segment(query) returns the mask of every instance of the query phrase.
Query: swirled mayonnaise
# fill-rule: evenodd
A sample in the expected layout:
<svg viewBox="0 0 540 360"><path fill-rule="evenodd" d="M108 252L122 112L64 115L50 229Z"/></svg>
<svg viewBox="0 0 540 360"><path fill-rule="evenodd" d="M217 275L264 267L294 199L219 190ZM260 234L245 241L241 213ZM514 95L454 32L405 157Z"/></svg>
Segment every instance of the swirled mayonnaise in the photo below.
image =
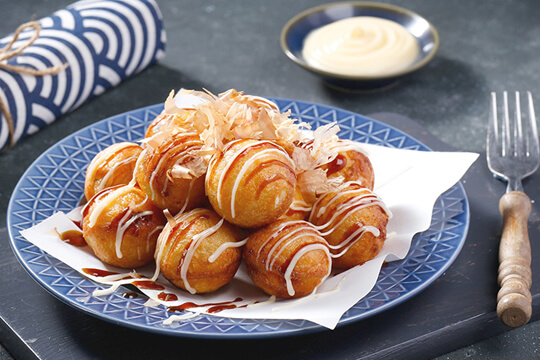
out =
<svg viewBox="0 0 540 360"><path fill-rule="evenodd" d="M405 68L415 61L419 52L419 46L415 38L401 25L393 21L380 18L365 16L358 16L337 21L312 31L306 38L303 48L303 57L309 65L324 71L345 75L358 76L379 76L397 72Z"/></svg>

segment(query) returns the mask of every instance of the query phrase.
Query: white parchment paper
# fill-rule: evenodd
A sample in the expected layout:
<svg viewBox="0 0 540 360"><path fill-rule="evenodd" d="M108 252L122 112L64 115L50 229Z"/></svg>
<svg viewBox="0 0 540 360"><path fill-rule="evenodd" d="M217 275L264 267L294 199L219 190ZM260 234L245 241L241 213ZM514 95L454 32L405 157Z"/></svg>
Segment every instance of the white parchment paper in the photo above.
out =
<svg viewBox="0 0 540 360"><path fill-rule="evenodd" d="M343 314L361 299L368 294L375 284L383 262L403 259L407 254L414 235L429 228L434 204L437 198L458 181L477 158L479 154L452 152L427 152L388 148L374 145L362 144L367 150L375 171L375 191L385 202L394 215L389 222L387 231L396 235L387 239L381 252L372 260L362 265L328 278L318 289L316 294L301 299L269 301L269 297L253 285L242 265L234 279L226 286L213 294L199 295L192 295L173 286L167 280L160 276L157 282L164 286L165 290L141 290L151 299L166 306L174 306L189 302L200 304L211 304L234 301L239 298L243 300L233 303L239 306L251 304L258 300L257 304L218 312L211 315L234 318L281 319L305 319L333 330ZM103 283L103 278L89 276L83 272L82 268L97 268L126 274L126 270L106 265L96 258L89 247L76 247L61 241L56 233L78 228L66 214L58 213L39 224L21 232L26 239L87 277ZM179 300L166 302L158 299L157 295L163 291L177 295ZM150 278L154 272L154 265L149 266L135 271ZM205 312L210 306L189 309L192 312Z"/></svg>

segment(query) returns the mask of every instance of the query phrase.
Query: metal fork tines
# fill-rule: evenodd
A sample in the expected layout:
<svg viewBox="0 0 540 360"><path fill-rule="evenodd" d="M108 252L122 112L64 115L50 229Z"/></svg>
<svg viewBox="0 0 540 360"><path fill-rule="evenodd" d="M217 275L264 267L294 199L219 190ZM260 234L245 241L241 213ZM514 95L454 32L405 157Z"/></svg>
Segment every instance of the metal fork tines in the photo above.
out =
<svg viewBox="0 0 540 360"><path fill-rule="evenodd" d="M503 118L499 127L497 108L497 99L495 93L491 93L491 113L488 131L487 148L487 155L488 165L491 171L508 182L507 192L512 191L523 191L521 180L532 174L538 169L540 160L538 134L532 96L530 92L527 93L528 101L528 112L527 121L523 121L522 116L519 91L515 93L515 115L511 124L509 113L508 98L507 92L503 92Z"/></svg>
<svg viewBox="0 0 540 360"><path fill-rule="evenodd" d="M503 230L499 250L499 264L498 280L501 287L497 297L497 312L502 321L508 325L515 327L520 326L528 322L531 316L532 309L530 289L532 278L530 265L531 261L531 252L527 227L528 218L531 211L531 202L529 198L523 191L522 180L536 171L540 163L539 140L531 92L527 92L528 102L528 113L522 114L519 92L515 94L515 113L512 122L509 115L508 94L503 92L502 121L499 125L497 110L497 98L495 93L491 93L491 110L487 141L487 159L489 169L497 176L508 182L506 193L500 198L499 209L503 217Z"/></svg>

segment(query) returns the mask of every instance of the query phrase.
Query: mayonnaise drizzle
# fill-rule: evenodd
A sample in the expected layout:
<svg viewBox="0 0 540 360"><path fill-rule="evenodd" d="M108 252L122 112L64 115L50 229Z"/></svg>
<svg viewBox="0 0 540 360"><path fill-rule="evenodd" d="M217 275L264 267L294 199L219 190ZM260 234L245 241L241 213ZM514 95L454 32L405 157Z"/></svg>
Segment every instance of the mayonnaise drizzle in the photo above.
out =
<svg viewBox="0 0 540 360"><path fill-rule="evenodd" d="M297 263L303 255L311 251L319 250L323 250L326 254L329 260L329 265L332 262L330 253L328 248L326 244L316 243L307 245L302 248L294 255L289 264L285 272L284 277L286 282L288 294L291 296L294 296L295 292L292 282L291 276L294 269ZM319 284L323 283L326 278L330 275L331 270L331 266L328 266L328 272L321 280Z"/></svg>
<svg viewBox="0 0 540 360"><path fill-rule="evenodd" d="M335 190L336 195L324 206L319 207L317 211L312 211L309 220L311 222L325 214L329 208L333 210L332 215L324 224L317 226L313 226L320 231L327 230L320 235L326 236L331 233L358 210L372 206L378 206L390 217L392 216L391 212L377 195L366 188L356 188L346 189L351 185L362 185L358 182L352 181L343 184ZM336 245L332 245L328 244L328 247L333 250L338 250L343 249L337 254L332 254L332 258L338 258L347 252L367 231L377 237L380 235L380 230L376 226L362 225L351 234L347 238ZM313 208L316 210L324 195L315 202ZM354 195L345 201L342 200L343 197L348 197L352 194ZM335 208L330 207L336 203Z"/></svg>
<svg viewBox="0 0 540 360"><path fill-rule="evenodd" d="M182 230L192 222L197 220L198 216L209 211L201 208L193 210L188 213L179 213L173 218L167 216L168 222L158 239L155 255L156 263L156 269L152 280L154 281L158 278L160 270L160 263L163 256L164 250L171 234L171 231L175 225L182 222L187 222L181 229ZM187 291L193 294L197 292L189 283L187 277L187 273L192 259L200 243L205 239L217 232L224 222L222 218L220 221L211 227L193 236L184 251L182 265L180 269L180 276ZM219 247L211 256L215 257L214 262L226 248L220 249ZM242 246L235 243L231 243L229 246ZM219 250L220 252L216 254Z"/></svg>
<svg viewBox="0 0 540 360"><path fill-rule="evenodd" d="M327 226L342 213L352 208L359 209L371 206L380 206L390 218L392 216L391 212L384 203L377 195L366 188L362 187L361 183L357 181L349 181L337 188L332 192L337 194L324 206L321 206L317 212L313 211L310 215L309 221L312 222L323 215L331 205L337 202L341 204L336 207L337 211L333 213L332 219L327 222ZM339 200L343 197L355 193L359 193L352 202L342 202ZM314 203L313 208L316 209L321 201L326 196L322 196ZM354 184L360 186L360 189L356 188L345 190L343 190Z"/></svg>
<svg viewBox="0 0 540 360"><path fill-rule="evenodd" d="M302 220L286 221L279 224L271 235L262 243L257 252L256 259L258 261L264 248L272 241L278 237L285 228L292 225L302 225L283 235L273 244L268 253L264 262L266 265L266 270L269 271L274 267L276 261L284 250L297 240L305 236L305 231L310 228L315 236L319 234L312 224ZM292 282L291 276L295 266L302 256L311 251L320 250L324 250L329 260L329 264L332 264L331 255L328 248L328 244L326 242L322 243L314 243L306 245L296 252L289 263L285 272L284 276L287 286L288 295L293 296L295 292ZM331 266L329 266L328 272L320 283L330 274Z"/></svg>
<svg viewBox="0 0 540 360"><path fill-rule="evenodd" d="M89 216L88 228L93 228L91 227L95 226L97 220L103 211L119 197L120 197L132 190L132 186L128 185L125 185L110 192L102 199L95 204Z"/></svg>
<svg viewBox="0 0 540 360"><path fill-rule="evenodd" d="M125 232L129 227L132 224L137 220L145 216L153 215L153 211L147 210L149 211L144 211L131 216L132 212L132 208L129 208L125 215L121 219L118 224L116 236L116 240L115 244L116 254L118 258L122 258L123 256L121 249L122 242L123 238Z"/></svg>
<svg viewBox="0 0 540 360"><path fill-rule="evenodd" d="M120 152L126 148L131 147L140 147L137 145L132 143L126 142L119 142L111 145L97 154L94 158L90 163L87 169L87 178L92 178L97 171L98 167L109 158ZM116 163L113 167L102 180L102 184L104 184L108 178L110 172L114 172L115 167L116 169ZM122 163L132 161L138 154L122 161ZM101 188L95 192L97 192L103 188Z"/></svg>
<svg viewBox="0 0 540 360"><path fill-rule="evenodd" d="M303 201L299 200L294 200L290 206L291 211L292 210L299 211L304 211L308 212L311 211L312 207L310 205Z"/></svg>
<svg viewBox="0 0 540 360"><path fill-rule="evenodd" d="M142 275L133 271L129 273L117 274L110 275L103 277L99 277L99 282L111 282L112 284L110 287L102 289L97 289L93 291L93 296L97 296L96 297L109 295L115 292L119 287L119 286L132 283L134 279L138 279L142 277ZM86 274L85 275L89 277L98 279L98 277L94 277L90 275ZM126 277L130 277L127 280Z"/></svg>
<svg viewBox="0 0 540 360"><path fill-rule="evenodd" d="M244 239L244 240L236 242L226 242L220 245L208 259L210 263L214 262L223 252L229 248L232 248L241 247L246 244L247 240L248 239Z"/></svg>
<svg viewBox="0 0 540 360"><path fill-rule="evenodd" d="M390 20L367 16L358 16L336 21L311 32L305 39L302 54L307 63L316 68L341 75L362 76L383 76L403 70L415 61L419 53L419 46L417 40L402 25Z"/></svg>
<svg viewBox="0 0 540 360"><path fill-rule="evenodd" d="M286 227L299 222L300 221L287 221L279 224L272 235L268 237L265 241L259 248L257 252L257 257L256 255L257 262L259 259L262 251L266 246L269 243L278 236L281 231Z"/></svg>
<svg viewBox="0 0 540 360"><path fill-rule="evenodd" d="M237 176L234 183L231 196L231 214L232 218L235 218L235 212L236 208L235 204L236 196L240 182L242 181L245 174L253 164L255 164L258 160L263 159L272 155L283 156L283 151L279 149L271 148L273 149L265 149L258 152L244 163ZM291 167L294 168L294 165L291 160Z"/></svg>
<svg viewBox="0 0 540 360"><path fill-rule="evenodd" d="M301 227L297 227L278 240L270 250L268 253L266 264L266 269L269 270L274 266L275 262L279 257L284 250L296 240L301 238L306 235L304 234L305 228ZM273 253L279 248L279 251L272 257Z"/></svg>
<svg viewBox="0 0 540 360"><path fill-rule="evenodd" d="M187 273L189 266L197 248L201 241L213 234L220 228L224 221L222 218L217 224L195 235L192 239L191 244L188 245L188 251L185 255L183 263L181 267L180 275L185 287L191 294L195 294L196 290L189 283L187 277Z"/></svg>
<svg viewBox="0 0 540 360"><path fill-rule="evenodd" d="M191 312L187 312L181 315L172 315L163 321L163 325L171 325L175 322L182 322L196 317L201 315L198 313Z"/></svg>
<svg viewBox="0 0 540 360"><path fill-rule="evenodd" d="M180 164L190 153L195 148L202 148L202 143L196 139L191 139L187 136L197 135L194 133L185 133L185 141L180 145L185 147L182 152L178 153L169 153L168 148L164 153L160 153L160 158L157 164L151 174L149 181L149 185L151 189L151 199L155 201L156 197L154 186L157 176L165 165L169 168L173 168L168 163L171 157L174 157L174 164ZM162 189L158 190L162 193L165 192L168 184L169 178L165 176L165 181L163 185ZM144 154L146 155L148 149L144 149ZM140 158L146 157L141 155Z"/></svg>
<svg viewBox="0 0 540 360"><path fill-rule="evenodd" d="M125 165L137 160L139 154L138 154L131 156L124 159L120 161L115 163L109 170L105 176L102 179L99 185L96 190L96 192L98 192L104 189L109 180L121 166Z"/></svg>
<svg viewBox="0 0 540 360"><path fill-rule="evenodd" d="M245 174L256 161L271 155L276 154L288 162L293 170L295 167L294 162L289 157L283 148L270 141L249 141L233 151L226 151L231 148L233 144L243 140L239 140L228 143L221 158L217 157L213 158L208 168L212 170L218 160L225 161L225 166L222 170L220 175L216 189L216 195L218 206L222 208L222 191L224 179L230 168L238 157L244 154L250 147L259 146L262 144L269 144L273 147L269 149L263 149L247 160L243 165L235 179L232 190L230 208L232 218L234 218L236 214L235 201L239 185ZM206 181L210 178L208 175Z"/></svg>

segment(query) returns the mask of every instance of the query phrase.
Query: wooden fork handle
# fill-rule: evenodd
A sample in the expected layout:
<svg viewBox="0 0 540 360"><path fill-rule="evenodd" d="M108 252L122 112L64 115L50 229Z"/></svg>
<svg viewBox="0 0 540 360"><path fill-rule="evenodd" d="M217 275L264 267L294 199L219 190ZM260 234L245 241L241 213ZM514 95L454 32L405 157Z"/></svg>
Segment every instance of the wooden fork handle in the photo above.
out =
<svg viewBox="0 0 540 360"><path fill-rule="evenodd" d="M512 191L502 196L499 203L499 209L503 217L503 230L499 250L499 261L498 282L501 287L497 297L497 313L500 319L508 326L517 327L524 325L530 320L532 312L532 297L530 291L532 281L531 262L531 251L527 227L529 215L531 211L531 201L525 193L517 191Z"/></svg>

